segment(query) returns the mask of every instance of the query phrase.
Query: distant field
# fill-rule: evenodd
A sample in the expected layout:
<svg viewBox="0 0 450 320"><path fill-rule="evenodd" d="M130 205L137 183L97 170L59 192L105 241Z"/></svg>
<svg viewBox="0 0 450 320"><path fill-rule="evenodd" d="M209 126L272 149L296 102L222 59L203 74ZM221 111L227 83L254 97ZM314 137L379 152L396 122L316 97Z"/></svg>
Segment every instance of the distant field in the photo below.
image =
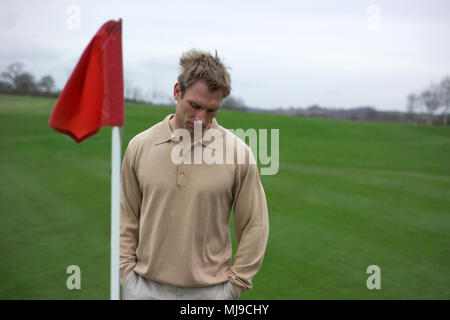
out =
<svg viewBox="0 0 450 320"><path fill-rule="evenodd" d="M450 299L450 127L432 127L387 123L371 123L247 113L222 110L217 117L220 124L229 128L280 128L280 169L276 176L261 176L269 205L270 227L269 243L261 270L254 280L254 288L244 293L240 299ZM79 144L66 136L55 132L46 124L56 99L0 95L0 299L109 299L110 170L110 128L104 128L96 135ZM123 130L123 151L133 136L163 119L173 108L127 104L126 109L126 124ZM67 290L66 285L66 267L73 264L81 267L81 290ZM381 290L368 290L366 286L366 267L377 264L381 269Z"/></svg>

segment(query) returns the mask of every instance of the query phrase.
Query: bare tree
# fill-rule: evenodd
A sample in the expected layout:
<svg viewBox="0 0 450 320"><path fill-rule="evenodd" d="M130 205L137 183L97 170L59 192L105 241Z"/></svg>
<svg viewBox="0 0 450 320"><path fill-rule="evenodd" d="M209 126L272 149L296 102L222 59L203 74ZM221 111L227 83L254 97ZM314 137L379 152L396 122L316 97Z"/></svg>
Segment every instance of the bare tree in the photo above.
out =
<svg viewBox="0 0 450 320"><path fill-rule="evenodd" d="M47 76L43 76L39 82L37 84L40 89L47 93L51 93L55 86L53 78L49 75L45 75Z"/></svg>
<svg viewBox="0 0 450 320"><path fill-rule="evenodd" d="M23 73L17 76L15 80L17 83L17 85L15 89L20 93L32 93L37 91L37 86L34 80L34 76L31 74L27 72L23 72Z"/></svg>
<svg viewBox="0 0 450 320"><path fill-rule="evenodd" d="M20 88L20 81L21 81L20 77L24 72L24 66L21 62L17 62L8 66L5 71L1 73L2 78L3 78L9 83L10 83L13 89L17 89Z"/></svg>
<svg viewBox="0 0 450 320"><path fill-rule="evenodd" d="M421 97L422 100L428 112L429 117L428 118L428 124L432 126L433 120L433 113L438 109L440 105L439 92L437 87L433 85L430 88L422 92Z"/></svg>
<svg viewBox="0 0 450 320"><path fill-rule="evenodd" d="M441 105L442 105L444 109L443 111L444 115L444 119L443 121L444 125L448 125L448 112L450 105L450 76L447 76L441 81L440 86L440 95Z"/></svg>

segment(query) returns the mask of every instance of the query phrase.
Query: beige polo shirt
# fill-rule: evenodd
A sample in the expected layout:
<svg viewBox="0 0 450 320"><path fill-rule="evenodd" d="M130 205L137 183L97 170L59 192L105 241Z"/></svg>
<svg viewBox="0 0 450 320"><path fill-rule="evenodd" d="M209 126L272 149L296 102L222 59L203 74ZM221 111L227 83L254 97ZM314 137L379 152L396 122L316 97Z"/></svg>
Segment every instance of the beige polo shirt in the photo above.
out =
<svg viewBox="0 0 450 320"><path fill-rule="evenodd" d="M242 164L232 163L216 164L174 163L172 149L179 143L170 128L169 121L174 115L170 114L164 120L135 136L129 143L122 163L121 182L120 270L122 283L127 273L131 270L144 277L157 282L183 287L200 287L214 285L230 280L238 294L252 287L252 279L261 267L268 239L269 226L266 199L257 168L250 148L232 133L221 126L213 119L210 129L214 129L221 133L226 148L237 154L242 151L250 161ZM232 266L232 247L229 228L231 212L234 207L234 226L237 243L237 249ZM209 141L198 140L192 147L192 151L196 148L213 152L218 152L218 147Z"/></svg>

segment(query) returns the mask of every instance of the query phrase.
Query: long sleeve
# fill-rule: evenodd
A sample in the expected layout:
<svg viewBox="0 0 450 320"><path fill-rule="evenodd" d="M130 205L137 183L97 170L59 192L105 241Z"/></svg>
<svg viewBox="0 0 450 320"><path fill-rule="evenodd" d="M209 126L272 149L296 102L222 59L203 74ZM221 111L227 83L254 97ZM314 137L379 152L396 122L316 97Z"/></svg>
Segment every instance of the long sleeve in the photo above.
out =
<svg viewBox="0 0 450 320"><path fill-rule="evenodd" d="M252 279L259 270L261 266L266 248L268 239L269 227L268 210L264 190L258 172L258 168L256 164L241 164L238 169L238 183L235 190L234 209L234 226L236 237L238 247L234 259L234 264L229 270L229 275L230 280L239 294L248 289L252 289Z"/></svg>
<svg viewBox="0 0 450 320"><path fill-rule="evenodd" d="M120 278L122 285L126 274L134 268L137 262L136 259L136 249L138 244L139 234L139 230L140 210L143 196L135 173L134 162L135 155L133 149L132 143L130 142L126 150L122 164L121 181L120 217Z"/></svg>

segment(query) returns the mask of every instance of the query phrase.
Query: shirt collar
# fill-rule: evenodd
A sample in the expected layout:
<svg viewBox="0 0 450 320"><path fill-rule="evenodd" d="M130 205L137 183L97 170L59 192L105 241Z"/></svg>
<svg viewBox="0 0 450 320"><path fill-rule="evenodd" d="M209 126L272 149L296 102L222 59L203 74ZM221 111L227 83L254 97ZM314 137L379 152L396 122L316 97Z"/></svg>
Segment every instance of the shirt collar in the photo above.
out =
<svg viewBox="0 0 450 320"><path fill-rule="evenodd" d="M162 127L160 131L159 133L158 131L158 137L156 140L155 145L161 144L167 142L172 141L173 135L171 128L170 130L169 122L172 117L173 119L174 114L168 114L163 121Z"/></svg>
<svg viewBox="0 0 450 320"><path fill-rule="evenodd" d="M169 122L175 115L176 114L170 114L166 116L167 117L163 120L163 124L162 129L159 135L158 139L156 139L155 145L157 145L168 142L172 141L174 142L178 142L178 136L174 135L170 127ZM217 129L219 128L217 120L213 117L212 123L209 129ZM211 148L211 149L215 150L214 146L208 146L210 145L212 141L204 141L202 138L202 145L205 147Z"/></svg>

